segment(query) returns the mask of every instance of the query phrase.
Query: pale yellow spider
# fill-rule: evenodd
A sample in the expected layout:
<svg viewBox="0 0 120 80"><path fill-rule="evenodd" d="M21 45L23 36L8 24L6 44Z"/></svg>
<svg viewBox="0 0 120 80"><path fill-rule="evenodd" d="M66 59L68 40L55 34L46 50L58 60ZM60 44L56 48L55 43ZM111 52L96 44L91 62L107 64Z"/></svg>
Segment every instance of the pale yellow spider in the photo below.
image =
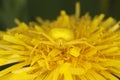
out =
<svg viewBox="0 0 120 80"><path fill-rule="evenodd" d="M94 46L90 44L86 41L88 39L84 38L78 39L74 39L74 32L71 30L67 28L62 27L58 27L54 28L50 29L51 30L47 33L49 34L43 33L45 32L41 32L29 31L35 34L38 34L43 36L49 40L47 41L39 41L39 44L54 45L56 46L57 44L59 48L64 45L64 46L67 45L73 45L80 44L84 44L92 48L96 48Z"/></svg>
<svg viewBox="0 0 120 80"><path fill-rule="evenodd" d="M60 49L61 49L68 46L78 45L83 44L91 48L92 48L96 49L99 53L101 51L97 50L98 49L97 48L86 41L88 39L84 38L78 39L74 39L75 37L73 36L75 36L73 31L67 28L60 27L56 27L56 28L49 29L51 30L47 33L49 34L43 33L45 32L41 32L29 31L35 34L38 34L43 36L49 40L45 41L40 41L38 42L40 43L35 46L36 47L41 44L49 45L54 46Z"/></svg>

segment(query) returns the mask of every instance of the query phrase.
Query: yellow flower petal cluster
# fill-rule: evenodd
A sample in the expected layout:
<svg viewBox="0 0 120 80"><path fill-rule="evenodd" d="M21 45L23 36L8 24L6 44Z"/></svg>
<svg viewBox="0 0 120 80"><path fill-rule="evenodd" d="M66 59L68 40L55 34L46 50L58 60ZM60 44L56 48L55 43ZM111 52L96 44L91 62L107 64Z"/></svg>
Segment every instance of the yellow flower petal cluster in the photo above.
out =
<svg viewBox="0 0 120 80"><path fill-rule="evenodd" d="M9 29L5 32L0 31L0 66L3 66L8 64L15 63L15 64L4 69L0 71L0 80L119 80L120 74L120 22L118 22L114 19L111 17L104 19L104 14L101 14L96 16L92 19L89 15L88 13L81 17L79 17L79 11L76 11L76 15L72 15L72 16L67 15L65 11L61 11L60 15L56 20L52 21L45 21L37 20L40 22L30 22L29 24L25 24L24 22L15 21L19 24L16 28ZM43 23L38 23L41 22Z"/></svg>

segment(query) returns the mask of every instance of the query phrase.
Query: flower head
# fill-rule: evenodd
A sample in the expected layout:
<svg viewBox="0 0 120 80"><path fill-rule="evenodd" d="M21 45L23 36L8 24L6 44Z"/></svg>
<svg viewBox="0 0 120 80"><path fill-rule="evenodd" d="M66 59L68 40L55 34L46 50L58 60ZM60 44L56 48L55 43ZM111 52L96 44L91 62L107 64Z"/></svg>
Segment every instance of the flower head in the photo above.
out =
<svg viewBox="0 0 120 80"><path fill-rule="evenodd" d="M7 67L7 68L0 71L0 80L109 80L119 80L118 77L120 77L120 65L119 67L120 61L120 29L119 31L120 26L120 22L116 22L116 20L112 18L104 19L104 14L101 14L96 16L92 19L89 15L88 13L81 17L79 17L79 8L77 12L76 10L76 15L71 16L67 15L65 11L63 10L58 18L54 21L43 21L39 23L42 20L38 19L38 23L33 22L32 22L28 25L24 23L17 20L16 19L16 23L18 23L18 26L14 28L10 29L9 29L5 32L1 32L0 39L0 66L6 65L8 64L15 63L14 65ZM78 8L79 5L80 4L77 4L77 8Z"/></svg>

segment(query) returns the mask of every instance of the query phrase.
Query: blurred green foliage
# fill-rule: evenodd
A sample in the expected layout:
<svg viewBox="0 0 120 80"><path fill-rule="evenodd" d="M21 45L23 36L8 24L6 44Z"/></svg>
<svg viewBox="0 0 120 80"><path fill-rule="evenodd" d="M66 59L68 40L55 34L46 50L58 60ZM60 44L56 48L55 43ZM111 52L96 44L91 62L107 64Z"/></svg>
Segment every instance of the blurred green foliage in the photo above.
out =
<svg viewBox="0 0 120 80"><path fill-rule="evenodd" d="M27 0L1 0L0 3L1 7L0 5L0 29L4 29L8 28L13 27L15 26L14 19L16 18L20 18L22 20L26 20L26 22L28 18L27 11Z"/></svg>
<svg viewBox="0 0 120 80"><path fill-rule="evenodd" d="M120 20L120 7L119 3L120 5L120 0L0 0L0 29L3 30L7 28L10 28L15 26L14 19L17 18L21 20L22 21L26 22L30 21L34 21L35 17L39 16L43 18L44 19L51 19L51 20L56 18L59 14L60 10L66 10L68 14L74 14L75 3L78 2L82 3L81 4L81 15L86 14L84 13L89 12L92 16L102 13L106 14L107 17L111 16L117 19L118 20Z"/></svg>

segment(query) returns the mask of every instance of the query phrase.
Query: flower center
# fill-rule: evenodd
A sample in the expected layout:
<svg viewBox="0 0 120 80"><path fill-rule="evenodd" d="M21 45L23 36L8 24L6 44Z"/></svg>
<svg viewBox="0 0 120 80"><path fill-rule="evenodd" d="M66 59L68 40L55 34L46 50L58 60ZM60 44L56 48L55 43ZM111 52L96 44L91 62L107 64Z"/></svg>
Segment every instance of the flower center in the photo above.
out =
<svg viewBox="0 0 120 80"><path fill-rule="evenodd" d="M67 41L69 41L74 39L74 34L72 30L67 28L61 27L58 28L57 26L56 28L52 28L49 32L49 35L54 39L63 39Z"/></svg>

